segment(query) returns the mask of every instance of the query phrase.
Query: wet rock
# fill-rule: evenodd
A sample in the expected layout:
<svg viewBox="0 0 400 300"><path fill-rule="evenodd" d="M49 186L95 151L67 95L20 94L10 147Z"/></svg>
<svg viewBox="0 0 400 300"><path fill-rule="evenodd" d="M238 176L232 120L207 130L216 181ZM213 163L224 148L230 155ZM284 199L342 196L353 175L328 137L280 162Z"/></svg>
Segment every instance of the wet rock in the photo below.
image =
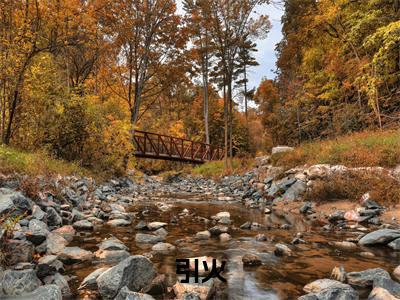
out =
<svg viewBox="0 0 400 300"><path fill-rule="evenodd" d="M276 244L275 247L274 254L277 256L291 256L292 254L292 250L287 246L283 244Z"/></svg>
<svg viewBox="0 0 400 300"><path fill-rule="evenodd" d="M72 264L91 260L93 257L93 253L89 251L81 249L82 248L76 247L65 247L59 255L59 259L63 262L68 264Z"/></svg>
<svg viewBox="0 0 400 300"><path fill-rule="evenodd" d="M346 280L346 273L343 267L344 266L339 266L341 267L334 267L331 274L331 279L341 282L345 282Z"/></svg>
<svg viewBox="0 0 400 300"><path fill-rule="evenodd" d="M47 215L47 224L50 226L57 227L62 225L62 218L56 211L53 207L47 207L46 211Z"/></svg>
<svg viewBox="0 0 400 300"><path fill-rule="evenodd" d="M242 257L242 261L244 266L258 266L262 264L261 258L257 255L255 254L247 253Z"/></svg>
<svg viewBox="0 0 400 300"><path fill-rule="evenodd" d="M104 267L96 270L84 278L80 286L79 286L78 290L86 289L91 290L97 290L98 288L96 280L100 275L109 269L108 267Z"/></svg>
<svg viewBox="0 0 400 300"><path fill-rule="evenodd" d="M255 236L256 241L266 241L267 239L266 235L264 234L257 234L256 238Z"/></svg>
<svg viewBox="0 0 400 300"><path fill-rule="evenodd" d="M68 243L68 241L58 234L52 232L48 234L47 239L46 245L47 253L49 254L53 254L57 255L60 254L67 245Z"/></svg>
<svg viewBox="0 0 400 300"><path fill-rule="evenodd" d="M218 236L222 233L228 233L229 229L228 226L221 225L217 225L213 227L208 230L212 236Z"/></svg>
<svg viewBox="0 0 400 300"><path fill-rule="evenodd" d="M251 228L251 225L252 223L248 221L249 222L246 222L240 226L240 230L241 229L247 230Z"/></svg>
<svg viewBox="0 0 400 300"><path fill-rule="evenodd" d="M6 295L22 295L33 291L38 288L41 284L41 282L37 276L35 271L31 269L27 270L18 271L10 270L6 270L3 275L2 286L3 286L3 290Z"/></svg>
<svg viewBox="0 0 400 300"><path fill-rule="evenodd" d="M390 292L383 288L379 287L378 287L373 288L373 289L368 297L368 300L399 300L400 298L396 297L390 293Z"/></svg>
<svg viewBox="0 0 400 300"><path fill-rule="evenodd" d="M355 243L346 241L333 241L335 242L330 242L330 246L331 245L334 247L346 250L353 250L357 249L357 245Z"/></svg>
<svg viewBox="0 0 400 300"><path fill-rule="evenodd" d="M176 247L174 245L167 243L161 243L163 242L155 244L152 248L152 252L153 251L160 254L167 255L175 252L176 251Z"/></svg>
<svg viewBox="0 0 400 300"><path fill-rule="evenodd" d="M328 220L331 222L335 222L339 221L344 220L345 212L343 211L335 211L335 212L329 215Z"/></svg>
<svg viewBox="0 0 400 300"><path fill-rule="evenodd" d="M196 239L201 240L206 240L210 238L211 237L211 233L207 230L205 231L197 232L196 235Z"/></svg>
<svg viewBox="0 0 400 300"><path fill-rule="evenodd" d="M136 231L137 230L142 230L147 229L147 223L142 220L135 226Z"/></svg>
<svg viewBox="0 0 400 300"><path fill-rule="evenodd" d="M167 226L167 223L161 222L151 222L147 224L147 228L151 231L154 231L160 228Z"/></svg>
<svg viewBox="0 0 400 300"><path fill-rule="evenodd" d="M53 284L58 286L60 289L63 297L67 297L72 295L71 294L70 288L68 282L65 277L58 273L53 274L55 275L51 275L45 278L44 278L43 282L47 285Z"/></svg>
<svg viewBox="0 0 400 300"><path fill-rule="evenodd" d="M330 288L324 289L317 293L311 293L304 296L299 297L298 300L336 300L334 299L343 300L358 300L359 296L357 292L352 288L331 287L333 288Z"/></svg>
<svg viewBox="0 0 400 300"><path fill-rule="evenodd" d="M376 255L371 252L364 252L366 251L358 253L360 254L360 256L368 258L371 258L376 257L374 256Z"/></svg>
<svg viewBox="0 0 400 300"><path fill-rule="evenodd" d="M201 277L202 276L208 275L210 268L212 268L214 259L215 259L215 264L217 269L219 269L221 265L221 263L219 260L209 256L203 256L201 257L196 257L188 258L189 260L189 268L191 272L195 272L196 268L195 262L198 261L198 273ZM208 267L207 271L204 267L204 261Z"/></svg>
<svg viewBox="0 0 400 300"><path fill-rule="evenodd" d="M38 262L37 269L37 276L42 279L43 278L47 276L52 275L56 273L64 270L62 262L58 260L56 255L47 255L45 256L40 258Z"/></svg>
<svg viewBox="0 0 400 300"><path fill-rule="evenodd" d="M119 262L125 259L130 256L130 253L125 250L99 250L94 253L96 258L100 260L109 264L114 264Z"/></svg>
<svg viewBox="0 0 400 300"><path fill-rule="evenodd" d="M400 238L395 240L394 240L387 245L394 250L398 251L399 249L400 251Z"/></svg>
<svg viewBox="0 0 400 300"><path fill-rule="evenodd" d="M183 299L187 300L202 299L200 300L212 299L216 289L214 284L214 280L210 279L206 284L184 283L177 282L173 287L173 290L178 300L183 300Z"/></svg>
<svg viewBox="0 0 400 300"><path fill-rule="evenodd" d="M380 278L385 278L390 279L390 276L388 272L380 268L375 268L373 269L368 269L364 271L358 272L353 272L347 273L347 282L352 285L362 287L367 287L372 286L373 283L375 279Z"/></svg>
<svg viewBox="0 0 400 300"><path fill-rule="evenodd" d="M93 228L93 224L87 220L81 220L76 222L72 225L74 229L79 230L92 230Z"/></svg>
<svg viewBox="0 0 400 300"><path fill-rule="evenodd" d="M156 235L151 234L147 234L137 233L135 237L136 244L137 243L148 244L155 244L161 242L163 242L165 239L163 237Z"/></svg>
<svg viewBox="0 0 400 300"><path fill-rule="evenodd" d="M335 280L329 279L319 279L317 280L312 282L304 286L303 290L307 293L318 293L322 291L322 290L334 288L345 289L349 289L352 287L351 286Z"/></svg>
<svg viewBox="0 0 400 300"><path fill-rule="evenodd" d="M128 250L128 247L124 244L118 239L114 237L112 237L110 238L105 240L98 244L99 250Z"/></svg>
<svg viewBox="0 0 400 300"><path fill-rule="evenodd" d="M127 226L131 224L131 221L130 221L123 219L113 219L115 220L111 220L107 222L107 225L115 227L123 226Z"/></svg>
<svg viewBox="0 0 400 300"><path fill-rule="evenodd" d="M31 262L33 258L34 248L33 244L31 242L23 240L8 240L5 245L5 261L6 261L8 265L14 265L18 263L29 262Z"/></svg>
<svg viewBox="0 0 400 300"><path fill-rule="evenodd" d="M75 229L70 225L66 225L59 228L52 231L52 232L61 236L68 242L72 242L73 239L76 233Z"/></svg>
<svg viewBox="0 0 400 300"><path fill-rule="evenodd" d="M400 232L399 230L387 229L379 229L381 230L374 231L365 235L365 236L360 239L359 244L364 246L380 244L387 244L396 239L400 238Z"/></svg>
<svg viewBox="0 0 400 300"><path fill-rule="evenodd" d="M223 233L221 234L220 234L219 238L221 242L227 242L233 239L232 238L228 233Z"/></svg>
<svg viewBox="0 0 400 300"><path fill-rule="evenodd" d="M96 280L100 294L105 299L110 299L114 298L122 287L126 286L133 291L138 291L144 287L151 283L156 273L153 264L146 258L143 256L137 255L135 256L130 256L115 266L102 273Z"/></svg>

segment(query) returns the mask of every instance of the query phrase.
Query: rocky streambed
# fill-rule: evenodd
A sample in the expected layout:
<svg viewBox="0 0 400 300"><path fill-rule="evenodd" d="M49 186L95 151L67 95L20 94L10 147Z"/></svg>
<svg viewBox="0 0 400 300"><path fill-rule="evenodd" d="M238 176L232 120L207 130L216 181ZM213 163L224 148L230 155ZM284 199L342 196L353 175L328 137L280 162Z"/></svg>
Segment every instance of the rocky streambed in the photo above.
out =
<svg viewBox="0 0 400 300"><path fill-rule="evenodd" d="M136 182L127 178L119 178L100 185L87 178L60 178L51 182L44 182L37 196L29 198L18 192L19 182L10 178L3 180L0 196L0 212L4 220L1 241L3 267L0 273L0 299L256 299L400 299L400 267L400 230L392 210L389 219L384 216L389 212L367 194L357 202L349 202L347 206L321 209L313 203L304 201L304 194L315 178L331 172L344 171L343 167L325 165L293 170L274 176L276 169L262 163L257 168L243 175L227 177L219 182L198 178L171 177L164 181L145 176ZM202 284L193 283L195 267L191 265L191 283L179 283L184 276L176 273L176 259L200 260L198 272L203 279L208 273L201 264L205 260L210 267L214 257L217 261L217 268L226 263L221 274L228 282L213 278ZM59 193L50 192L50 187L57 187Z"/></svg>

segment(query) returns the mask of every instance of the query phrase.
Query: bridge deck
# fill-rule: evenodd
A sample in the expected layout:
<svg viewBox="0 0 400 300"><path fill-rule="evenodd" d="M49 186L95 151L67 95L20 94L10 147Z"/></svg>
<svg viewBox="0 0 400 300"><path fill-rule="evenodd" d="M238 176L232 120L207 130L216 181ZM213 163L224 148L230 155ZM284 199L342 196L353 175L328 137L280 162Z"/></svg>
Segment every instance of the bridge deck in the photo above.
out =
<svg viewBox="0 0 400 300"><path fill-rule="evenodd" d="M171 136L136 130L133 135L135 147L135 151L134 155L137 157L177 161L196 163L202 163L213 160L221 160L224 154L221 147L213 147L212 145Z"/></svg>

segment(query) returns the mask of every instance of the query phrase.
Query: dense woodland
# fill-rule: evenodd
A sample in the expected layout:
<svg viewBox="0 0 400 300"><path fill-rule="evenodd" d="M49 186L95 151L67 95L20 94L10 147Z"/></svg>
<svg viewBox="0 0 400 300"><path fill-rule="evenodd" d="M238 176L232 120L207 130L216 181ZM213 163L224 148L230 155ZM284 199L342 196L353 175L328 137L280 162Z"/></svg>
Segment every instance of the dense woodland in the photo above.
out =
<svg viewBox="0 0 400 300"><path fill-rule="evenodd" d="M44 150L57 158L80 162L84 166L100 170L109 169L119 171L128 168L133 147L132 130L139 129L183 137L225 147L226 167L230 166L230 157L266 151L274 144L295 144L314 139L327 138L367 128L382 128L398 124L400 117L400 0L289 0L272 2L283 9L283 39L276 47L278 58L275 80L264 79L256 90L248 86L248 74L257 63L254 57L258 40L266 38L271 27L268 17L254 12L262 5L272 5L266 0L187 0L180 2L183 10L178 12L175 0L0 0L0 133L2 143L30 151Z"/></svg>

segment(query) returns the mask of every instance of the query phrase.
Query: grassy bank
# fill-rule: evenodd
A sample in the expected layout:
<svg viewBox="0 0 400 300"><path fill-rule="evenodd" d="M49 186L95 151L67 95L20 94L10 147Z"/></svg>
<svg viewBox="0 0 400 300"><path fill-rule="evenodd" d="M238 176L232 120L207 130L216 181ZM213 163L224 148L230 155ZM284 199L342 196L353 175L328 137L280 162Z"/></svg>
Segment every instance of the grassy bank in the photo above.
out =
<svg viewBox="0 0 400 300"><path fill-rule="evenodd" d="M308 164L341 164L350 167L358 167L379 166L391 168L400 164L400 130L391 130L389 131L365 132L357 133L341 137L334 140L321 141L317 141L301 145L292 152L276 154L271 158L274 165L290 168L301 165Z"/></svg>
<svg viewBox="0 0 400 300"><path fill-rule="evenodd" d="M8 146L0 145L0 173L7 174L15 173L25 174L33 176L53 176L59 174L64 176L69 175L93 176L92 172L86 169L79 167L77 163L68 162L51 158L49 155L43 152L38 152L32 153L19 150Z"/></svg>
<svg viewBox="0 0 400 300"><path fill-rule="evenodd" d="M192 169L186 170L193 175L201 176L209 178L217 178L225 175L236 174L240 174L250 169L254 166L254 160L250 158L236 158L232 160L232 170L228 172L225 170L223 161L213 161L202 164L197 166Z"/></svg>

